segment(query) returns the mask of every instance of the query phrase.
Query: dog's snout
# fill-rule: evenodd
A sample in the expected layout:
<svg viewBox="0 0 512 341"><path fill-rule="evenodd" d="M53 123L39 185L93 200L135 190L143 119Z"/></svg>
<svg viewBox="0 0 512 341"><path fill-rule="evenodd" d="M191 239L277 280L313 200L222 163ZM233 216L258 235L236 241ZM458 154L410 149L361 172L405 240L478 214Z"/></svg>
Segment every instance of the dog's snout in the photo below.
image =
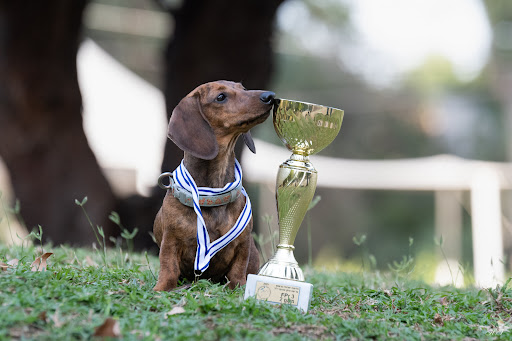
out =
<svg viewBox="0 0 512 341"><path fill-rule="evenodd" d="M268 104L273 104L275 97L275 93L270 91L268 91L261 94L260 99L263 103Z"/></svg>

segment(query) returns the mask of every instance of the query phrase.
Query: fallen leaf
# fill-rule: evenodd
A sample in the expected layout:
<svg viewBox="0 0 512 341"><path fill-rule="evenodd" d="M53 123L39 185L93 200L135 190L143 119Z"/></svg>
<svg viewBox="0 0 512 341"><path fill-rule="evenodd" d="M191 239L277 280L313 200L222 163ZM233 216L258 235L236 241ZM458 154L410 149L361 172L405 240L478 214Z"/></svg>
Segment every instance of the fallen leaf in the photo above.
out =
<svg viewBox="0 0 512 341"><path fill-rule="evenodd" d="M44 322L48 322L46 321L48 320L46 311L42 311L42 312L38 314L39 321L40 320Z"/></svg>
<svg viewBox="0 0 512 341"><path fill-rule="evenodd" d="M46 271L47 265L46 261L48 257L50 257L53 253L48 252L39 257L37 257L31 265L31 271Z"/></svg>
<svg viewBox="0 0 512 341"><path fill-rule="evenodd" d="M174 306L170 311L165 314L165 316L166 320L169 316L184 313L185 311L185 309L183 307L179 306Z"/></svg>
<svg viewBox="0 0 512 341"><path fill-rule="evenodd" d="M15 267L18 265L19 261L18 259L11 259L6 263L0 262L0 271L6 271L8 268Z"/></svg>
<svg viewBox="0 0 512 341"><path fill-rule="evenodd" d="M119 321L115 320L112 318L108 317L104 322L103 324L96 328L95 332L94 332L93 336L106 337L119 337L121 336L121 332L120 328Z"/></svg>
<svg viewBox="0 0 512 341"><path fill-rule="evenodd" d="M442 316L438 314L435 314L434 319L434 321L435 323L443 326L444 324L444 322Z"/></svg>
<svg viewBox="0 0 512 341"><path fill-rule="evenodd" d="M448 297L444 296L443 297L439 299L440 304L445 306L449 304L447 303L449 303L447 298Z"/></svg>
<svg viewBox="0 0 512 341"><path fill-rule="evenodd" d="M14 258L7 262L8 265L12 267L16 267L18 265L19 261L18 259Z"/></svg>

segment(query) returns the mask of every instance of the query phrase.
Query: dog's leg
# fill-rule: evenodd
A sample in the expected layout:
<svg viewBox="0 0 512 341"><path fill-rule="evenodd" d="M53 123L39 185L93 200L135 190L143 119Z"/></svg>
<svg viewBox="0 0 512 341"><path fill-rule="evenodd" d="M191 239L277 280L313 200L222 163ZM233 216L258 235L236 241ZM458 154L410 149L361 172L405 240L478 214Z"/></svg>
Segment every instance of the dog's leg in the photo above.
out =
<svg viewBox="0 0 512 341"><path fill-rule="evenodd" d="M155 291L168 291L176 288L178 279L180 274L179 266L179 262L177 254L177 251L174 239L169 240L164 233L164 237L160 246L160 251L159 255L160 263L160 270L157 283L153 289Z"/></svg>
<svg viewBox="0 0 512 341"><path fill-rule="evenodd" d="M226 277L230 280L228 285L230 289L234 289L238 286L246 285L247 269L251 252L251 248L248 248L246 243L242 243L236 251L236 257Z"/></svg>
<svg viewBox="0 0 512 341"><path fill-rule="evenodd" d="M260 265L259 252L257 249L253 238L250 238L250 251L249 260L247 268L247 274L257 274Z"/></svg>

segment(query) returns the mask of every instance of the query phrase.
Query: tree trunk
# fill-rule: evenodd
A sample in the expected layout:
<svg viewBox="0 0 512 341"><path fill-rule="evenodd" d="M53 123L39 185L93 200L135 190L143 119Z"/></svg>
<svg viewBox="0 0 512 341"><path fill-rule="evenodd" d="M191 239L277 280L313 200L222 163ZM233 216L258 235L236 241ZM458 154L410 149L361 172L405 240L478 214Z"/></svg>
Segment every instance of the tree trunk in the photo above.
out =
<svg viewBox="0 0 512 341"><path fill-rule="evenodd" d="M0 154L9 170L16 197L20 200L22 215L29 229L36 225L43 226L43 237L56 243L71 242L84 245L94 241L93 232L84 215L74 201L88 195L89 200L85 207L93 222L104 226L108 235L112 226L108 222L108 214L114 206L114 196L96 161L95 157L89 147L82 126L82 103L77 79L76 56L80 40L82 13L86 4L85 0L49 0L38 2L0 1L0 111Z"/></svg>
<svg viewBox="0 0 512 341"><path fill-rule="evenodd" d="M272 72L272 35L276 11L282 0L249 1L227 0L212 1L204 0L186 0L181 8L170 11L175 21L175 29L174 38L170 40L166 53L165 95L168 118L179 101L197 86L206 82L220 80L240 81L249 89L264 89L268 86ZM172 170L178 166L183 154L169 139L166 145L162 171Z"/></svg>

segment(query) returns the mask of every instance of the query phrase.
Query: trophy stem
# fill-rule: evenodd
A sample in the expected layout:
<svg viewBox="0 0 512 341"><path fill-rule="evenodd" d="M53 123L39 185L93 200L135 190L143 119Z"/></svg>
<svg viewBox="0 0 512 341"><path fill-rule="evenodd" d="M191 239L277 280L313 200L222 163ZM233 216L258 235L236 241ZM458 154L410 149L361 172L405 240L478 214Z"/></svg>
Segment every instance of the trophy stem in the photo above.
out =
<svg viewBox="0 0 512 341"><path fill-rule="evenodd" d="M300 281L304 281L304 276L293 254L294 247L293 245L295 238L313 197L316 188L317 176L317 172L309 160L308 156L302 153L298 153L294 152L290 158L280 165L276 182L276 194L279 225L279 244L276 252L272 258L260 269L259 275L283 278Z"/></svg>

